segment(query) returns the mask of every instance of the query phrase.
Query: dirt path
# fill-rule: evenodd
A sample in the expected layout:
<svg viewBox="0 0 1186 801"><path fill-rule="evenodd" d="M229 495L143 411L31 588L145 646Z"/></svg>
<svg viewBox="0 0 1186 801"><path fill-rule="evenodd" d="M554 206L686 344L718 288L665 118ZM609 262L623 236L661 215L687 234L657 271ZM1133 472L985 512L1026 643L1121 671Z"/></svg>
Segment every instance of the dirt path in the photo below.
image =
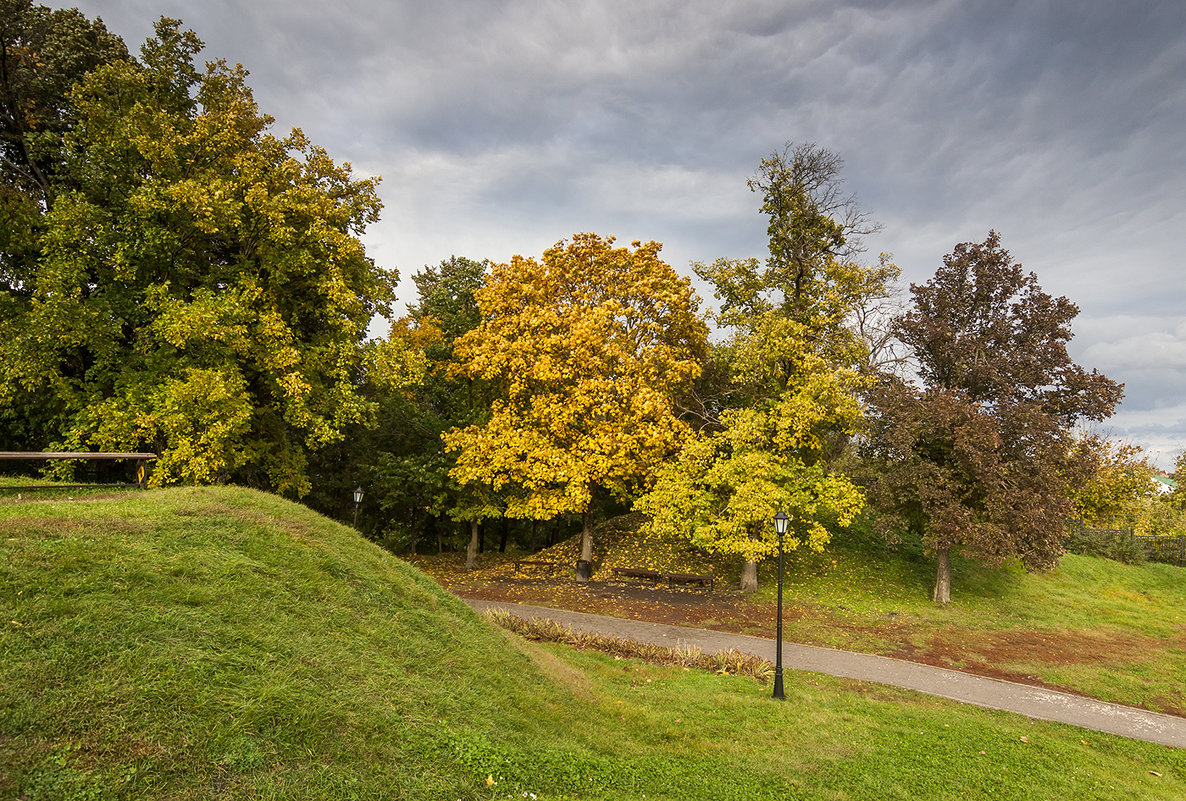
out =
<svg viewBox="0 0 1186 801"><path fill-rule="evenodd" d="M1028 685L891 658L783 642L783 663L785 669L814 671L840 677L887 684L979 706L1017 713L1036 719L1065 723L1093 730L1186 749L1186 719ZM495 600L464 599L473 609L501 608L521 617L555 620L577 631L596 633L672 647L693 646L708 654L731 648L775 661L775 644L773 640L711 630L625 619Z"/></svg>

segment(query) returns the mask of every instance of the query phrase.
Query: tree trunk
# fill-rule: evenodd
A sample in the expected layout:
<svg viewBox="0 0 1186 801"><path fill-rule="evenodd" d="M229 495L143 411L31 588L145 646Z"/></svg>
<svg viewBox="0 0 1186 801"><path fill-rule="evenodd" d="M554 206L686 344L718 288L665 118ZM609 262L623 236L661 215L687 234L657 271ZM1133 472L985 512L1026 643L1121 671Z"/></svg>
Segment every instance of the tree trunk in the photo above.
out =
<svg viewBox="0 0 1186 801"><path fill-rule="evenodd" d="M586 509L585 514L581 516L581 554L580 561L589 562L589 570L585 572L576 571L576 580L583 584L588 580L588 576L592 573L593 549L593 514L591 510Z"/></svg>
<svg viewBox="0 0 1186 801"><path fill-rule="evenodd" d="M509 519L504 515L501 520L499 551L501 553L505 553L509 535Z"/></svg>
<svg viewBox="0 0 1186 801"><path fill-rule="evenodd" d="M476 558L479 546L479 525L478 521L474 520L470 522L471 534L467 549L466 562L466 569L468 570L476 568Z"/></svg>
<svg viewBox="0 0 1186 801"><path fill-rule="evenodd" d="M752 560L747 559L744 563L741 575L740 588L742 592L752 592L757 591L758 587L757 570L757 562ZM753 541L760 539L760 534L751 523L749 527L749 539Z"/></svg>
<svg viewBox="0 0 1186 801"><path fill-rule="evenodd" d="M758 589L757 570L757 564L755 561L745 560L741 576L740 590L744 592L753 592Z"/></svg>
<svg viewBox="0 0 1186 801"><path fill-rule="evenodd" d="M588 581L587 575L591 575L592 548L593 542L593 520L599 487L592 484L589 488L589 500L582 516L582 532L580 561L586 563L586 576L582 577L578 570L578 581Z"/></svg>
<svg viewBox="0 0 1186 801"><path fill-rule="evenodd" d="M485 527L480 526L480 524L476 523L474 524L478 529L477 549L479 553L484 553Z"/></svg>
<svg viewBox="0 0 1186 801"><path fill-rule="evenodd" d="M950 552L950 547L942 547L937 550L937 575L933 598L936 603L946 604L950 602L951 577Z"/></svg>
<svg viewBox="0 0 1186 801"><path fill-rule="evenodd" d="M591 561L592 557L592 543L593 539L592 534L592 511L586 510L583 514L583 518L581 554L580 558L585 561Z"/></svg>

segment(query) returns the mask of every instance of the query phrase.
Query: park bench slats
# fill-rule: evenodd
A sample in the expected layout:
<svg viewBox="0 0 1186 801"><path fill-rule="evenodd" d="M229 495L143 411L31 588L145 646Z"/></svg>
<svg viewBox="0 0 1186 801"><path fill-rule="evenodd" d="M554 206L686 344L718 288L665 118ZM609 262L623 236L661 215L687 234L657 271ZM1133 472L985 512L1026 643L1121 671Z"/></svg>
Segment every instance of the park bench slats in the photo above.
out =
<svg viewBox="0 0 1186 801"><path fill-rule="evenodd" d="M648 569L634 568L623 568L615 567L611 569L615 575L633 578L647 579L657 583L662 577L658 571Z"/></svg>
<svg viewBox="0 0 1186 801"><path fill-rule="evenodd" d="M615 575L630 578L646 579L656 583L660 581L666 581L669 588L675 585L695 585L708 587L711 591L715 585L714 577L709 575L686 573L663 573L652 569L615 567L611 569Z"/></svg>
<svg viewBox="0 0 1186 801"><path fill-rule="evenodd" d="M714 577L708 575L684 573L671 573L666 575L669 588L674 584L681 584L707 586L710 590L714 588Z"/></svg>
<svg viewBox="0 0 1186 801"><path fill-rule="evenodd" d="M515 561L515 569L517 573L524 567L546 567L556 569L563 567L563 563L551 560L531 559L524 559Z"/></svg>

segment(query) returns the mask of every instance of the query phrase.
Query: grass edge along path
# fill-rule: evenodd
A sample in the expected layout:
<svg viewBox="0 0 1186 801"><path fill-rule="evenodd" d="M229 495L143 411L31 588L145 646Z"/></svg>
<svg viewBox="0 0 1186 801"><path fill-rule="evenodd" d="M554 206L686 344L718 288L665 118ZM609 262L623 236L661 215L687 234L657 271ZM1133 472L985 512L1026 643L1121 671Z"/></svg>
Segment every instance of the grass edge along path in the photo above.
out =
<svg viewBox="0 0 1186 801"><path fill-rule="evenodd" d="M722 675L748 676L763 684L768 683L774 675L774 666L767 659L731 648L706 652L692 645L672 647L588 631L576 631L570 626L549 618L536 616L525 617L504 606L488 606L480 610L482 615L501 627L532 641L558 643L579 649L591 649L620 658L636 659L652 664L695 668Z"/></svg>
<svg viewBox="0 0 1186 801"><path fill-rule="evenodd" d="M942 607L929 601L935 568L918 543L889 547L871 532L858 529L837 534L825 553L793 552L786 575L785 640L909 660L1186 717L1186 568L1156 564L1132 566L1096 557L1067 555L1051 573L1026 573L1017 564L993 569L952 555L958 590L951 604ZM516 555L491 553L479 556L479 570L465 571L457 554L414 557L415 564L457 595L570 609L774 638L775 601L773 567L761 564L761 590L751 594L736 593L736 566L706 554L640 535L637 515L608 520L596 535L595 580L617 563L715 574L719 589L711 593L652 593L600 592L557 575L546 578L512 570ZM570 566L577 543L573 537L541 553ZM677 599L690 595L704 602L690 605ZM602 588L620 586L610 578Z"/></svg>
<svg viewBox="0 0 1186 801"><path fill-rule="evenodd" d="M1186 719L1060 692L897 659L783 642L784 669L816 672L844 678L880 683L974 705L1178 748L1186 748ZM554 609L463 599L474 609L499 618L507 614L522 618L553 621L583 635L600 635L609 640L632 640L641 644L700 654L745 652L769 664L775 653L775 641L715 631L621 619Z"/></svg>

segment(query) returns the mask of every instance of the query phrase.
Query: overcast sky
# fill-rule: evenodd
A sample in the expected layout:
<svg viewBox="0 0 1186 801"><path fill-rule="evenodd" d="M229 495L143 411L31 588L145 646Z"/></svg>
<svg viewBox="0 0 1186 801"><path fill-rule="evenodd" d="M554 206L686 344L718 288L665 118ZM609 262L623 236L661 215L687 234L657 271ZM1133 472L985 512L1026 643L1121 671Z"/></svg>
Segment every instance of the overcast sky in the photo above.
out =
<svg viewBox="0 0 1186 801"><path fill-rule="evenodd" d="M868 242L871 252L891 251L907 282L925 282L957 242L983 240L991 228L1047 291L1079 304L1072 353L1079 362L1126 384L1126 401L1098 432L1140 444L1165 468L1186 445L1186 316L1183 312L1183 235L1186 231L1186 1L1125 0L907 0L739 2L576 0L82 0L77 7L104 20L136 52L161 14L181 19L207 43L206 56L244 64L261 109L275 117L278 134L299 126L337 161L350 161L361 174L382 176L383 219L366 236L372 257L401 273L401 297L413 296L412 274L453 254L505 262L514 254L533 255L578 231L663 242L668 263L689 275L689 262L765 254L765 221L745 183L762 157L790 142L815 142L844 157L846 187L885 229Z"/></svg>

